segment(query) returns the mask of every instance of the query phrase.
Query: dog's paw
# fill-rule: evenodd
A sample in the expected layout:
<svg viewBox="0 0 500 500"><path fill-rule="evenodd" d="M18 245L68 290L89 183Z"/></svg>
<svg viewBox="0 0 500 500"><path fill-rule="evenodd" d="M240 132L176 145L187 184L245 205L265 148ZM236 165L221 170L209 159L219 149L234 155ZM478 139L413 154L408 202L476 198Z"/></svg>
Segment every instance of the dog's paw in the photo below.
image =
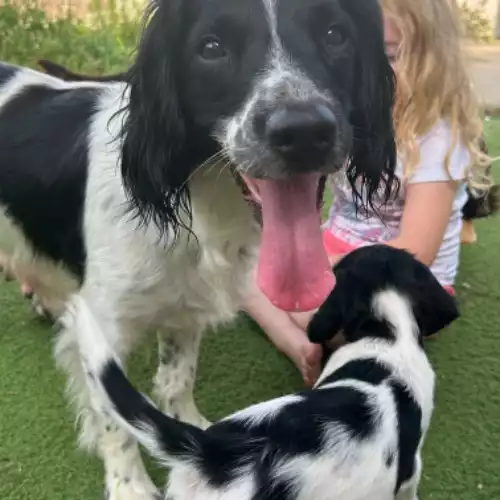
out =
<svg viewBox="0 0 500 500"><path fill-rule="evenodd" d="M105 481L107 500L161 500L161 495L158 489L149 476L140 457L138 448L135 446L125 449L122 447L119 452L114 446L106 450L113 454L110 456L111 463L107 463Z"/></svg>
<svg viewBox="0 0 500 500"><path fill-rule="evenodd" d="M31 302L31 307L34 314L40 318L50 323L55 323L55 318L51 311L47 308L36 294L32 294L30 298Z"/></svg>
<svg viewBox="0 0 500 500"><path fill-rule="evenodd" d="M1 264L0 265L0 274L2 275L5 282L11 282L15 280L15 278L8 267Z"/></svg>
<svg viewBox="0 0 500 500"><path fill-rule="evenodd" d="M175 404L170 404L164 405L163 409L164 413L171 416L177 420L187 423L204 430L211 426L213 424L203 416L199 411L194 403L186 405L179 405Z"/></svg>
<svg viewBox="0 0 500 500"><path fill-rule="evenodd" d="M135 497L127 496L112 496L106 489L104 496L104 500L128 500L133 498L136 500L164 500L164 495L159 492L156 493L152 496L133 496Z"/></svg>
<svg viewBox="0 0 500 500"><path fill-rule="evenodd" d="M194 425L204 430L211 426L212 424L212 422L211 422L203 416L204 415L199 414L195 424Z"/></svg>
<svg viewBox="0 0 500 500"><path fill-rule="evenodd" d="M104 500L163 500L163 496L152 484L145 484L136 480L135 481L128 478L113 478L106 487L104 496Z"/></svg>

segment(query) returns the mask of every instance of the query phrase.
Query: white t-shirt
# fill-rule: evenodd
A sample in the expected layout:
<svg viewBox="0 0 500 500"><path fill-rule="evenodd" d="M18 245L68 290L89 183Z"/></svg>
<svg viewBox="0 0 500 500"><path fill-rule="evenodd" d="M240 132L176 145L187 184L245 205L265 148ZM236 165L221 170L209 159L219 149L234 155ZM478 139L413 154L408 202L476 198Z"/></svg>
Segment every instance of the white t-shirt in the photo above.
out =
<svg viewBox="0 0 500 500"><path fill-rule="evenodd" d="M453 142L450 127L442 120L425 136L419 140L421 157L420 163L409 178L402 182L398 196L379 209L380 217L370 209L356 211L351 189L343 170L332 177L333 201L325 228L337 238L355 247L385 242L396 238L399 234L405 199L405 184L446 181L450 180L444 164L446 153ZM450 219L440 248L431 270L442 285L453 286L458 269L460 253L460 237L462 226L462 209L467 200L466 185L462 182L456 193ZM450 156L449 173L453 180L461 181L465 180L465 172L470 162L470 157L466 148L458 142ZM399 160L395 171L399 178L403 180L403 168Z"/></svg>

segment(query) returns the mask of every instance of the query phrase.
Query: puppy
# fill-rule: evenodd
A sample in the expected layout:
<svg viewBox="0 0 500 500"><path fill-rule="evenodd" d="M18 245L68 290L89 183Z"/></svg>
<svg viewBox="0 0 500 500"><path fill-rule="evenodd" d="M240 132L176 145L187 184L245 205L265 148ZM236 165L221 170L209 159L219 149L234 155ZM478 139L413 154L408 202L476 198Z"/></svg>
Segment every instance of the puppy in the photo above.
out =
<svg viewBox="0 0 500 500"><path fill-rule="evenodd" d="M416 500L422 467L421 450L433 411L434 373L423 348L422 336L431 334L448 325L459 316L455 301L440 285L429 270L405 251L381 245L362 248L351 253L334 267L338 284L310 322L309 335L312 341L324 343L342 329L348 343L332 355L314 389L260 403L238 412L204 430L175 420L160 411L131 385L122 370L120 362L82 298L75 298L65 322L77 321L82 358L96 410L112 416L171 471L165 500L366 500Z"/></svg>

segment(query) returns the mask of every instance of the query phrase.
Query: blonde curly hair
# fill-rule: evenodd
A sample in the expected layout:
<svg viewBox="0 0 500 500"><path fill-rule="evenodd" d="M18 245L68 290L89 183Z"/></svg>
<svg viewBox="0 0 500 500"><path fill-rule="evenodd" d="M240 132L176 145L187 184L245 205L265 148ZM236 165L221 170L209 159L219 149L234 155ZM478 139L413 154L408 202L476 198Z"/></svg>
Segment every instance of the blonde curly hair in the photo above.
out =
<svg viewBox="0 0 500 500"><path fill-rule="evenodd" d="M450 176L449 164L452 151L459 140L468 150L471 162L465 177L470 189L479 195L488 190L492 183L490 168L492 160L482 149L483 123L480 107L469 76L461 43L458 9L455 0L380 0L384 13L401 35L401 42L398 49L396 69L397 85L393 112L398 150L405 166L405 177L409 176L419 164L420 156L418 138L428 133L439 120L445 120L451 128L452 143L445 159L445 168Z"/></svg>

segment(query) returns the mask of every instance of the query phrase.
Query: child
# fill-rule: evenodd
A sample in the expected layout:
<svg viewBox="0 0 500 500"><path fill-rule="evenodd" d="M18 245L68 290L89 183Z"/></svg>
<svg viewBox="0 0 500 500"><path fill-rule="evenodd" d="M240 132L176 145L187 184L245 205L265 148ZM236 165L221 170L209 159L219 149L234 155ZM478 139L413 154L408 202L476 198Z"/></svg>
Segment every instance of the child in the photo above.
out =
<svg viewBox="0 0 500 500"><path fill-rule="evenodd" d="M379 215L371 210L357 211L343 171L332 178L333 202L324 232L324 244L332 264L356 247L383 242L392 246L409 250L431 269L442 285L452 294L459 261L462 209L467 200L467 185L476 191L488 189L489 182L486 171L491 162L488 156L480 151L479 140L482 134L482 122L462 55L456 14L449 0L381 0L385 18L385 35L386 51L396 75L396 97L393 112L399 159L397 173L401 181L400 193L387 204L380 206ZM322 349L310 343L304 331L312 313L288 314L275 308L256 287L252 286L245 309L261 326L275 345L297 365L307 385L313 384L320 373Z"/></svg>

